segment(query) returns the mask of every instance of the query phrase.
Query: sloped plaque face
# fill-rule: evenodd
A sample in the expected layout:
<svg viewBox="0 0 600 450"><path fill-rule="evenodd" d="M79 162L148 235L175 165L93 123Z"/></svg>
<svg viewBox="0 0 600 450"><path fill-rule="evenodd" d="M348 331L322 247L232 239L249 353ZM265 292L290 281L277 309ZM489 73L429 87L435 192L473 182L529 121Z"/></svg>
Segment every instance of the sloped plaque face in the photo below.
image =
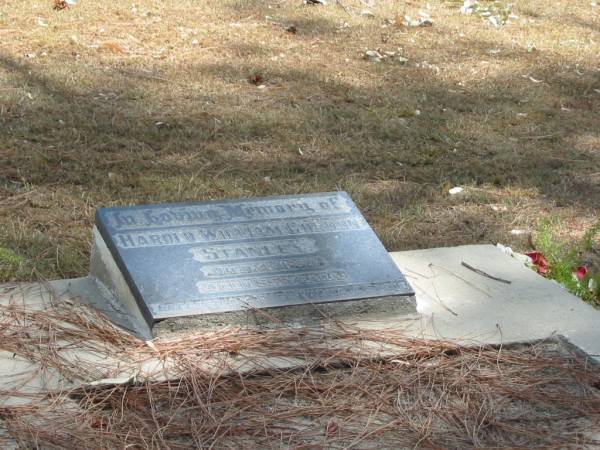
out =
<svg viewBox="0 0 600 450"><path fill-rule="evenodd" d="M233 200L107 208L96 210L96 224L149 324L164 318L280 306L338 301L397 295L412 295L412 290L369 225L345 192L326 193Z"/></svg>

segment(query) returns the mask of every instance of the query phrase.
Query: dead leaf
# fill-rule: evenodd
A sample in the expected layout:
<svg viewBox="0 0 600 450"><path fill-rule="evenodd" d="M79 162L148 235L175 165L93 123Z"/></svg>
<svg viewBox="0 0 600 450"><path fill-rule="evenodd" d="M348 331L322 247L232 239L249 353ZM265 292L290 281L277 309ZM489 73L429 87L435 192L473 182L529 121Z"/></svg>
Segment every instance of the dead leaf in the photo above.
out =
<svg viewBox="0 0 600 450"><path fill-rule="evenodd" d="M330 420L326 428L326 434L329 435L333 435L337 433L338 431L338 427L335 421L331 420Z"/></svg>
<svg viewBox="0 0 600 450"><path fill-rule="evenodd" d="M264 78L262 74L256 73L252 75L250 75L248 79L249 83L256 85L260 85L264 82Z"/></svg>
<svg viewBox="0 0 600 450"><path fill-rule="evenodd" d="M106 50L110 51L114 53L126 53L125 49L120 44L112 42L107 42L109 43L103 43L100 48L104 50Z"/></svg>
<svg viewBox="0 0 600 450"><path fill-rule="evenodd" d="M102 428L104 424L104 420L106 420L101 416L93 416L90 422L90 426L93 428Z"/></svg>
<svg viewBox="0 0 600 450"><path fill-rule="evenodd" d="M54 0L53 9L56 10L62 10L67 9L71 6L70 5L67 1L63 0Z"/></svg>

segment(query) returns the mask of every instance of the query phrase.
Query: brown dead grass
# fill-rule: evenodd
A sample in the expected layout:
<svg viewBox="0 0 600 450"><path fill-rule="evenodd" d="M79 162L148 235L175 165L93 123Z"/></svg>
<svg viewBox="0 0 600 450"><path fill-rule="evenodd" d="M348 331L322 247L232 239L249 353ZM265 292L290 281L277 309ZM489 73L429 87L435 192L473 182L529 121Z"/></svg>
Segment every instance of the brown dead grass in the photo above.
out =
<svg viewBox="0 0 600 450"><path fill-rule="evenodd" d="M3 274L3 279L78 276L86 273L93 208L116 204L191 200L345 189L353 196L389 250L499 241L521 249L529 245L526 238L509 234L511 229L533 230L540 217L554 213L564 217L570 231L578 234L599 215L600 200L600 12L587 1L521 1L514 7L519 18L497 29L476 17L459 15L457 2L430 1L434 27L409 29L384 23L400 14L416 15L426 2L381 1L373 8L374 18L361 16L362 3L350 0L324 7L303 5L300 1L183 0L124 2L82 1L67 10L53 10L53 1L0 1L0 244L24 260ZM363 61L364 49L398 51L410 61L404 65ZM465 186L465 195L447 196L448 186ZM258 73L265 88L247 81ZM285 31L292 24L298 32Z"/></svg>

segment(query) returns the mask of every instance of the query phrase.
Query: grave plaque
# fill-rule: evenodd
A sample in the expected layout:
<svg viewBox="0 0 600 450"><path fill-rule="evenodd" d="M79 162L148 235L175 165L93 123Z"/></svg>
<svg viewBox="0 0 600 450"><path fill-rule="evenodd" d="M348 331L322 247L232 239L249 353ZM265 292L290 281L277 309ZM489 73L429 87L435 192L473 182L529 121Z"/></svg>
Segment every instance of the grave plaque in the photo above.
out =
<svg viewBox="0 0 600 450"><path fill-rule="evenodd" d="M106 208L96 210L96 225L142 314L149 326L161 319L174 317L238 311L250 308L264 308L414 294L404 277L346 192L327 193L232 200Z"/></svg>

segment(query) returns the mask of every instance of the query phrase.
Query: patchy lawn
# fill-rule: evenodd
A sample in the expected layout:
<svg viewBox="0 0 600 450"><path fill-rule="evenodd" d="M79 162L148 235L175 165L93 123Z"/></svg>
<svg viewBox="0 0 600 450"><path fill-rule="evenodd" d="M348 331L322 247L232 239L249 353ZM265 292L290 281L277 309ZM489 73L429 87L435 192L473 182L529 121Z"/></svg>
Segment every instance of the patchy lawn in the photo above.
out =
<svg viewBox="0 0 600 450"><path fill-rule="evenodd" d="M352 0L330 1L327 6L302 5L301 0L237 0L108 2L81 0L69 9L55 10L51 0L0 0L0 280L74 277L86 274L94 207L135 203L192 200L347 189L390 250L501 241L518 249L530 248L530 234L512 234L511 230L535 231L538 221L549 215L562 216L566 235L580 236L597 219L600 208L600 9L585 1L518 1L509 24L497 27L476 15L460 15L458 2L420 1L380 1L364 15L365 4ZM395 57L377 63L363 58L365 50L389 51L408 59L404 64ZM417 17L421 9L434 21L431 27L405 27L403 16ZM448 195L449 187L463 186L462 194Z"/></svg>

